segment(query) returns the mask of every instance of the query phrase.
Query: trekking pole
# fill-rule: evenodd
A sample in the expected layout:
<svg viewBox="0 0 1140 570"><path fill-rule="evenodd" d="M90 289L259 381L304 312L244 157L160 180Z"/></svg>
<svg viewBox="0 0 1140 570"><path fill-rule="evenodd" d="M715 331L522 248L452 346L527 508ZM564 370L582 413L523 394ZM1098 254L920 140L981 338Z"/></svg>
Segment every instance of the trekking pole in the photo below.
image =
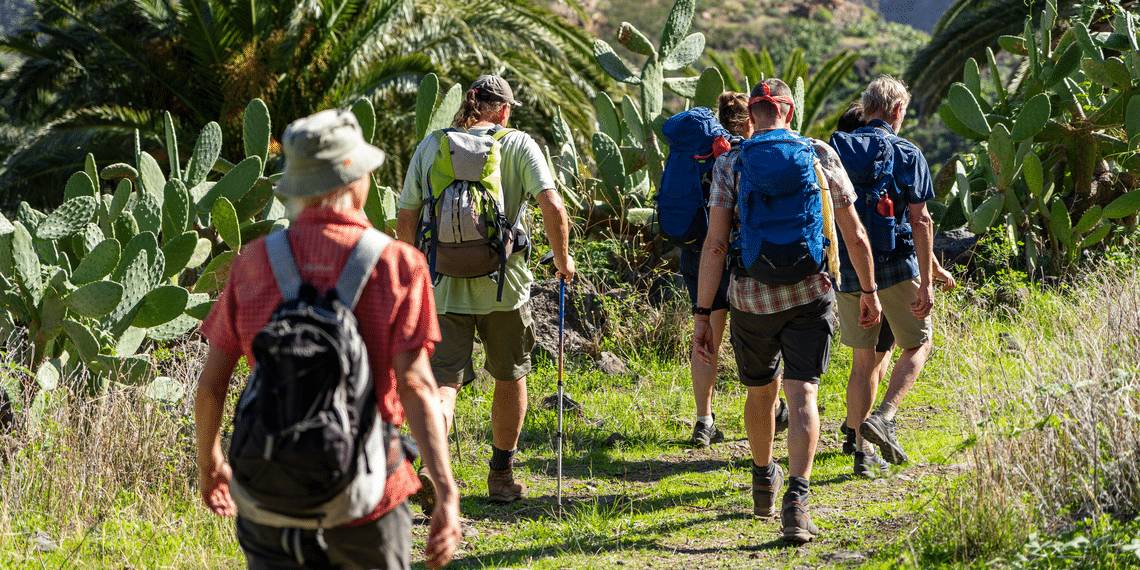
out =
<svg viewBox="0 0 1140 570"><path fill-rule="evenodd" d="M563 406L563 371L564 349L565 294L566 283L564 279L559 279L560 286L559 291L559 329L558 352L558 401L557 440L558 447L557 460L558 481L557 486L557 500L560 519L562 514L562 474Z"/></svg>

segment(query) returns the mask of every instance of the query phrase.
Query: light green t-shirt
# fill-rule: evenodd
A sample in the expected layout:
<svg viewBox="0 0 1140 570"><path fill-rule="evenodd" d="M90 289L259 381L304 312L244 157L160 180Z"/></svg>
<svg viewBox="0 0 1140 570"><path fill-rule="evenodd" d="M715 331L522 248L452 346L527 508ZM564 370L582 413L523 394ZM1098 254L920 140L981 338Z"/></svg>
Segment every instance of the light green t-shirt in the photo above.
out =
<svg viewBox="0 0 1140 570"><path fill-rule="evenodd" d="M517 309L529 300L529 293L534 277L520 253L508 258L502 301L497 301L498 284L489 277L463 278L441 277L433 290L437 314L486 314L491 312ZM520 131L512 131L501 138L501 170L504 198L504 208L507 219L513 221L527 202L544 190L556 188L545 158L538 145L530 136ZM429 173L440 144L432 132L421 142L411 159L398 205L401 209L420 210L423 204ZM486 134L492 127L474 127L468 130L474 134ZM525 214L522 224L526 225Z"/></svg>

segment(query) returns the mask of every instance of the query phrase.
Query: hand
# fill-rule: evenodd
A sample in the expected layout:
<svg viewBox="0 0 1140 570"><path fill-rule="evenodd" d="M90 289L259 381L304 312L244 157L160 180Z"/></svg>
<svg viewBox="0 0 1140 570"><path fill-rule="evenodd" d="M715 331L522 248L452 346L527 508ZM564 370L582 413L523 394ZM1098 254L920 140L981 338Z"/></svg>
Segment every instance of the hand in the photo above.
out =
<svg viewBox="0 0 1140 570"><path fill-rule="evenodd" d="M437 499L436 505L432 512L427 543L425 547L426 566L433 569L442 567L450 562L458 544L462 537L459 520L458 509L458 497L453 497L445 500Z"/></svg>
<svg viewBox="0 0 1140 570"><path fill-rule="evenodd" d="M945 293L951 291L956 288L956 282L954 276L942 266L935 264L933 271L934 274L933 279L934 283L941 283L941 291Z"/></svg>
<svg viewBox="0 0 1140 570"><path fill-rule="evenodd" d="M861 294L859 299L860 309L860 313L859 324L864 328L870 328L879 323L881 314L881 306L876 292L870 294Z"/></svg>
<svg viewBox="0 0 1140 570"><path fill-rule="evenodd" d="M576 273L576 267L573 258L568 256L557 270L555 275L560 279L567 281L571 281L574 277Z"/></svg>
<svg viewBox="0 0 1140 570"><path fill-rule="evenodd" d="M232 470L228 463L221 462L213 469L200 469L200 480L199 484L201 497L208 508L217 515L228 517L236 516L237 509L229 490L229 485L232 475Z"/></svg>
<svg viewBox="0 0 1140 570"><path fill-rule="evenodd" d="M710 323L707 318L694 317L694 329L692 341L697 356L703 363L711 365L713 356L712 349L712 331Z"/></svg>
<svg viewBox="0 0 1140 570"><path fill-rule="evenodd" d="M920 285L917 296L911 307L911 311L914 316L921 319L927 317L930 313L933 307L933 288L931 284Z"/></svg>

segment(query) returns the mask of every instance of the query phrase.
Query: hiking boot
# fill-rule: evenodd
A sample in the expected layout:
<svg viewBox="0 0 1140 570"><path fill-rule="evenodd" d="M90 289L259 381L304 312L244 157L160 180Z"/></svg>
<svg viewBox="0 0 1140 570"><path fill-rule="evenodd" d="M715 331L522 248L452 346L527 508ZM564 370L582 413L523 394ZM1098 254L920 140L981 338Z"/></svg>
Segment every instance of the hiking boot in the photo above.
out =
<svg viewBox="0 0 1140 570"><path fill-rule="evenodd" d="M803 544L809 542L821 533L818 528L813 522L808 514L806 501L802 504L797 501L785 501L782 510L782 540L796 544Z"/></svg>
<svg viewBox="0 0 1140 570"><path fill-rule="evenodd" d="M776 411L775 418L775 425L774 434L778 434L787 430L789 426L789 420L790 412L785 400L781 398L779 401L779 406Z"/></svg>
<svg viewBox="0 0 1140 570"><path fill-rule="evenodd" d="M772 517L776 515L776 509L775 498L783 486L784 478L784 473L782 468L779 464L775 464L775 472L771 478L767 478L757 475L754 468L752 472L752 495L754 503L754 509L753 514L758 517Z"/></svg>
<svg viewBox="0 0 1140 570"><path fill-rule="evenodd" d="M896 436L896 425L894 421L888 421L882 418L878 411L874 411L860 426L860 433L864 439L878 446L883 459L894 465L901 465L909 462L909 458L898 442Z"/></svg>
<svg viewBox="0 0 1140 570"><path fill-rule="evenodd" d="M866 478L875 478L889 473L890 465L878 455L872 452L867 453L856 451L854 454L854 475Z"/></svg>
<svg viewBox="0 0 1140 570"><path fill-rule="evenodd" d="M434 509L435 503L435 491L434 484L427 472L422 465L417 472L421 487L416 493L409 497L409 501L419 505L426 516L430 517Z"/></svg>
<svg viewBox="0 0 1140 570"><path fill-rule="evenodd" d="M845 438L842 447L842 453L847 456L850 456L856 453L856 431L846 426L845 422L840 425L839 431Z"/></svg>
<svg viewBox="0 0 1140 570"><path fill-rule="evenodd" d="M693 432L690 441L691 445L699 447L706 447L714 443L721 443L724 439L724 435L719 429L715 427L715 414L713 414L713 425L708 425L702 421L697 421L694 426Z"/></svg>
<svg viewBox="0 0 1140 570"><path fill-rule="evenodd" d="M490 469L488 477L488 498L491 503L509 503L521 500L527 491L527 488L525 484L515 482L513 478L513 468L509 467L505 470L496 470Z"/></svg>

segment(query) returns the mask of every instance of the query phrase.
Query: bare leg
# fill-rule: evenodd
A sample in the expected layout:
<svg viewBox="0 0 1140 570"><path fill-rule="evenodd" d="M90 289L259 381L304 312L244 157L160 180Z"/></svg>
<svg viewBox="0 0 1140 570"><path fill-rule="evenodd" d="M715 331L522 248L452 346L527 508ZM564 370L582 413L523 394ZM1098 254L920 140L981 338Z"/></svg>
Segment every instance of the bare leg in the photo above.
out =
<svg viewBox="0 0 1140 570"><path fill-rule="evenodd" d="M454 421L456 402L459 386L455 384L443 384L438 387L438 392L440 396L441 410L443 414L445 425L445 433L451 430L452 425Z"/></svg>
<svg viewBox="0 0 1140 570"><path fill-rule="evenodd" d="M712 411L712 402L717 373L719 349L722 342L728 310L715 310L710 317L710 324L713 334L711 351L713 360L707 365L697 357L695 347L690 360L690 366L696 413L697 417L710 415Z"/></svg>
<svg viewBox="0 0 1140 570"><path fill-rule="evenodd" d="M902 350L899 358L892 371L889 384L884 397L884 403L890 404L896 408L900 405L903 398L916 381L929 357L932 349L932 342L929 341L917 347Z"/></svg>
<svg viewBox="0 0 1140 570"><path fill-rule="evenodd" d="M814 457L819 436L818 395L818 386L812 383L790 379L784 379L784 392L790 412L788 435L789 465L789 474L794 477L810 479Z"/></svg>
<svg viewBox="0 0 1140 570"><path fill-rule="evenodd" d="M526 378L524 377L516 381L506 381L496 380L491 409L491 418L493 437L493 444L496 448L507 451L515 449L520 436L527 408L527 391Z"/></svg>
<svg viewBox="0 0 1140 570"><path fill-rule="evenodd" d="M853 349L852 367L847 386L847 426L857 432L860 425L869 415L876 397L878 384L875 375L877 354L872 347L864 349Z"/></svg>
<svg viewBox="0 0 1140 570"><path fill-rule="evenodd" d="M744 419L754 464L761 467L766 466L772 461L772 443L774 435L774 403L779 392L780 378L764 386L754 387L749 385L744 410Z"/></svg>

